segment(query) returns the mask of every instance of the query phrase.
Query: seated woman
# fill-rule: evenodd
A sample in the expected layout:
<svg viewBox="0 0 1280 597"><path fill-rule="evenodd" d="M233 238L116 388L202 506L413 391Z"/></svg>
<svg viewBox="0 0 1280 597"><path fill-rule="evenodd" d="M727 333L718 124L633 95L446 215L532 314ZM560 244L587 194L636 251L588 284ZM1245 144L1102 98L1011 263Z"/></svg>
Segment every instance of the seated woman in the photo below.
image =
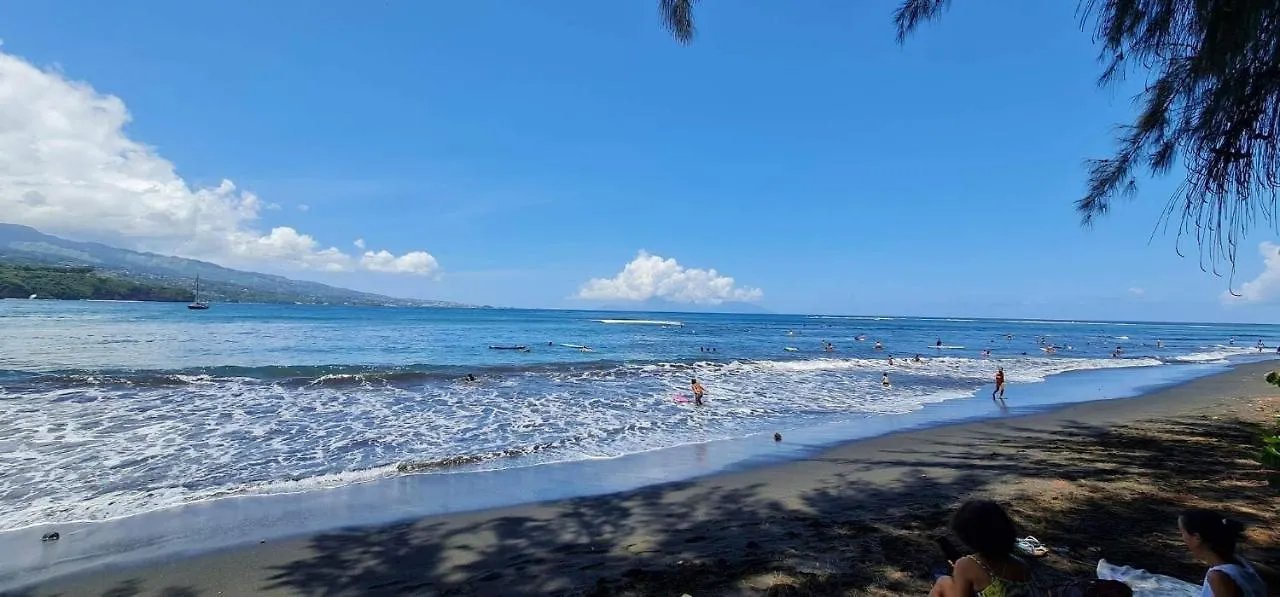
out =
<svg viewBox="0 0 1280 597"><path fill-rule="evenodd" d="M1014 523L996 502L981 500L972 500L964 503L954 515L950 526L955 535L974 553L954 561L952 576L940 576L931 593L931 597L1029 597L1036 594L1030 568L1027 563L1013 555L1017 538Z"/></svg>
<svg viewBox="0 0 1280 597"><path fill-rule="evenodd" d="M1244 526L1240 523L1209 510L1187 510L1179 516L1178 525L1185 543L1193 555L1211 566L1205 577L1201 597L1266 597L1265 583L1251 564L1236 554L1236 547L1243 536Z"/></svg>

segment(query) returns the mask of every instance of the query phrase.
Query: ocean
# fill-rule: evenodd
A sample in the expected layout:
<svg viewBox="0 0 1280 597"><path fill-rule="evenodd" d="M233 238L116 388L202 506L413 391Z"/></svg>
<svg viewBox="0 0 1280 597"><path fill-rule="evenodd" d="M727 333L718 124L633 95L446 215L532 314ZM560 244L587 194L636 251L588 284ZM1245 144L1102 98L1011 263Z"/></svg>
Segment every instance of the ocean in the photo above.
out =
<svg viewBox="0 0 1280 597"><path fill-rule="evenodd" d="M224 497L322 492L334 487L412 475L450 475L609 459L670 448L820 428L854 438L886 417L898 417L938 404L988 398L996 367L1005 368L1011 405L1035 393L1046 379L1101 369L1150 381L1152 371L1184 378L1213 370L1203 366L1274 356L1280 326L934 318L695 314L215 304L208 312L190 312L181 304L0 300L0 533L42 525L95 523ZM705 408L684 402L694 377L708 389ZM1090 399L1091 386L1080 385L1072 399ZM493 350L489 346L525 346L527 350ZM1261 339L1269 348L1261 355L1253 346Z"/></svg>

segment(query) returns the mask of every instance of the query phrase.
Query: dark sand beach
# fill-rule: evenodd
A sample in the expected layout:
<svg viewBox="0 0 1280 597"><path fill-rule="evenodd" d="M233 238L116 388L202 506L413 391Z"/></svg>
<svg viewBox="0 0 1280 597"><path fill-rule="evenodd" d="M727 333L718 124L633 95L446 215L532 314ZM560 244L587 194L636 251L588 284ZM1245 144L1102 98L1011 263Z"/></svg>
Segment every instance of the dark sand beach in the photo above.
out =
<svg viewBox="0 0 1280 597"><path fill-rule="evenodd" d="M12 594L36 596L64 596L363 595L917 595L927 593L940 558L933 541L960 500L987 496L1005 502L1023 529L1055 549L1039 566L1048 578L1091 577L1099 557L1197 582L1204 572L1182 547L1174 522L1178 509L1200 506L1218 508L1251 524L1247 556L1269 565L1280 564L1280 490L1270 487L1254 457L1260 431L1280 414L1280 389L1262 382L1272 363L1257 363L1136 398L1083 403L1047 413L906 432L847 444L804 460L612 495L429 518L378 528L358 528L57 579Z"/></svg>

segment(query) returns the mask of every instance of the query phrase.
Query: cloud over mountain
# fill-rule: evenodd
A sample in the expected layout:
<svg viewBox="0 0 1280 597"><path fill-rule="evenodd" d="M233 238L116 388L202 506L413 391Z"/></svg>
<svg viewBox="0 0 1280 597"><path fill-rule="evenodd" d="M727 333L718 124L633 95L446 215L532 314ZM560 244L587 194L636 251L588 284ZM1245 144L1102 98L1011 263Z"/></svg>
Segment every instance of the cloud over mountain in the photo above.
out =
<svg viewBox="0 0 1280 597"><path fill-rule="evenodd" d="M212 187L195 187L178 175L174 165L159 155L155 149L130 138L124 129L132 118L121 98L100 93L87 83L72 81L56 70L39 68L13 54L0 54L0 164L0 221L23 224L66 236L103 240L129 248L168 253L231 265L268 265L283 268L334 271L360 270L427 275L439 268L436 259L424 250L396 256L385 250L365 250L357 256L324 245L311 236L286 225L263 230L259 223L261 212L273 207L226 179Z"/></svg>

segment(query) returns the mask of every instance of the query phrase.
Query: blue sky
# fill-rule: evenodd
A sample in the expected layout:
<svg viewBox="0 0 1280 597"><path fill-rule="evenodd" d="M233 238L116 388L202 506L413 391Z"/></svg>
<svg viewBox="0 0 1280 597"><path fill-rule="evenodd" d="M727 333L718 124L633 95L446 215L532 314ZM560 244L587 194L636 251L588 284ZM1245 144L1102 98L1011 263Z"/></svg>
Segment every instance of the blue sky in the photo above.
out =
<svg viewBox="0 0 1280 597"><path fill-rule="evenodd" d="M1271 281L1263 280L1245 304L1222 304L1229 280L1201 272L1191 244L1177 257L1172 234L1148 239L1177 179L1148 181L1136 199L1089 229L1080 228L1072 204L1084 187L1083 159L1109 154L1114 126L1130 116L1132 89L1098 90L1095 45L1079 28L1074 3L1027 3L1011 16L1005 3L958 2L942 21L925 27L902 48L894 43L890 2L702 2L697 42L681 48L661 31L653 1L467 2L272 2L166 3L134 0L108 3L8 3L0 6L3 52L122 100L132 118L124 133L172 164L190 189L213 188L226 178L269 205L241 224L262 232L284 225L347 252L358 237L392 257L425 250L439 263L430 275L304 269L263 259L256 268L390 294L524 307L577 307L601 302L573 298L591 278L612 278L641 251L733 278L740 295L780 312L1266 321L1277 315ZM1275 237L1263 229L1242 247L1237 288L1264 269L1257 244ZM89 225L50 232L93 238Z"/></svg>

